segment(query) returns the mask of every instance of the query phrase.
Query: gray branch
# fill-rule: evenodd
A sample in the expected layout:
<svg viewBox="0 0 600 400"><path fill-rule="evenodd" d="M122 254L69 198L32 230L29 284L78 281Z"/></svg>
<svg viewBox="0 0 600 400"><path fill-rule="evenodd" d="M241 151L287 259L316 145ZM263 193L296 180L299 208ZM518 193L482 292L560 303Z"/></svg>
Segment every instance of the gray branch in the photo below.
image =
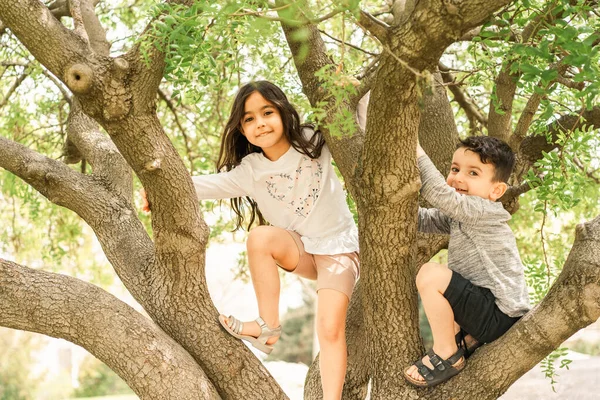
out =
<svg viewBox="0 0 600 400"><path fill-rule="evenodd" d="M11 328L41 333L50 336L65 339L83 347L114 370L142 399L221 399L200 367L184 349L148 319L114 296L95 286L69 276L32 269L1 259L0 261L0 325Z"/></svg>
<svg viewBox="0 0 600 400"><path fill-rule="evenodd" d="M125 285L139 301L150 295L145 293L146 277L142 272L154 263L154 247L130 202L126 198L117 195L104 186L97 178L80 174L61 162L41 155L16 142L0 137L0 166L19 177L55 204L65 207L75 212L89 224L97 235L109 260Z"/></svg>
<svg viewBox="0 0 600 400"><path fill-rule="evenodd" d="M67 134L68 138L77 148L92 167L94 175L102 179L109 184L109 187L125 199L132 200L133 182L132 172L129 166L112 141L106 136L99 131L98 124L86 115L84 114L78 101L74 100L72 105L67 122Z"/></svg>

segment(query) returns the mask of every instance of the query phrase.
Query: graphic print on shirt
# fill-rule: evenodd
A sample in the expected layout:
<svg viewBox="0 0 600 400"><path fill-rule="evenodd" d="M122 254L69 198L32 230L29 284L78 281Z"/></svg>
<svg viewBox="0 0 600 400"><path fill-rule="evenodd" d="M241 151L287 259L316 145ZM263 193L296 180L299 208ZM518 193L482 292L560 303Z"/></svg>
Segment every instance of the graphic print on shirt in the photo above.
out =
<svg viewBox="0 0 600 400"><path fill-rule="evenodd" d="M318 160L303 156L298 167L295 172L294 176L286 173L274 174L267 179L266 184L269 195L273 198L283 203L298 216L304 217L308 216L320 194L323 171L322 165Z"/></svg>

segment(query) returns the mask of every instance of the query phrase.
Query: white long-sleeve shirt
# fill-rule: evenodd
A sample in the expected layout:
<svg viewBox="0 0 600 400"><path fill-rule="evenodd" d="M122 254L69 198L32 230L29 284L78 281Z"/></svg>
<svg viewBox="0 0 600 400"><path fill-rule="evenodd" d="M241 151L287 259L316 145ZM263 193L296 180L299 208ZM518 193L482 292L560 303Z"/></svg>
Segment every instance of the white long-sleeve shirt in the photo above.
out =
<svg viewBox="0 0 600 400"><path fill-rule="evenodd" d="M331 153L325 144L318 159L312 159L296 150L291 145L288 151L275 161L271 161L261 153L252 153L244 157L239 165L230 171L209 175L196 176L192 178L199 199L219 199L249 196L255 200L262 214L271 225L296 232L301 236L306 252L313 254L336 254L358 251L358 232L352 215L346 202L345 193L331 163ZM305 129L304 134L310 136L312 131Z"/></svg>

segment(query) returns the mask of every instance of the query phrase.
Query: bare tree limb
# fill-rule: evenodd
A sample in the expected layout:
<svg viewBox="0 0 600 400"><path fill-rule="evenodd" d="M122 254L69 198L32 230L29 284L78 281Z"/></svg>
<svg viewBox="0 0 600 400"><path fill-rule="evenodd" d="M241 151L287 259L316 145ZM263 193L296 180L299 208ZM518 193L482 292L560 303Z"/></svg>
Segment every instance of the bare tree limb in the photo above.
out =
<svg viewBox="0 0 600 400"><path fill-rule="evenodd" d="M29 63L26 67L25 65L25 71L19 75L8 90L4 97L0 103L0 109L4 107L8 102L10 98L18 88L29 75L29 73L27 70Z"/></svg>
<svg viewBox="0 0 600 400"><path fill-rule="evenodd" d="M361 9L358 23L363 27L382 43L387 43L387 36L389 28L387 24L373 16L367 12Z"/></svg>
<svg viewBox="0 0 600 400"><path fill-rule="evenodd" d="M83 19L81 11L81 0L69 0L69 5L71 13L74 23L74 32L78 35L87 43L89 43L89 39L85 28Z"/></svg>
<svg viewBox="0 0 600 400"><path fill-rule="evenodd" d="M64 74L70 65L86 61L86 56L89 52L87 45L80 37L64 27L44 4L36 0L23 0L16 2L9 0L0 0L0 19L21 41L38 61L45 66L56 76L64 80ZM24 19L28 23L23 23Z"/></svg>
<svg viewBox="0 0 600 400"><path fill-rule="evenodd" d="M454 94L454 99L464 111L470 123L472 134L478 131L477 124L478 123L485 127L487 126L487 119L480 111L473 100L457 85L455 85L455 79L448 68L444 64L440 62L439 67L443 81L448 85L449 90Z"/></svg>
<svg viewBox="0 0 600 400"><path fill-rule="evenodd" d="M154 263L154 247L130 202L126 199L116 195L100 184L96 178L78 173L59 161L45 157L22 145L0 136L0 166L19 177L34 188L53 203L74 211L90 225L97 235L109 260L125 285L141 303L149 294L145 293L146 277L142 272Z"/></svg>
<svg viewBox="0 0 600 400"><path fill-rule="evenodd" d="M84 158L90 162L95 176L105 181L112 190L116 193L129 201L132 201L133 184L132 183L133 179L131 169L122 156L112 141L100 132L97 123L84 114L78 101L74 100L67 122L67 136L82 154Z"/></svg>
<svg viewBox="0 0 600 400"><path fill-rule="evenodd" d="M80 6L82 22L90 44L91 48L97 53L104 56L108 56L110 52L110 44L106 38L106 33L99 20L94 8L99 0L78 0L82 2Z"/></svg>
<svg viewBox="0 0 600 400"><path fill-rule="evenodd" d="M221 399L214 387L192 357L178 344L148 319L120 300L96 286L65 275L30 269L0 258L0 325L11 328L36 332L68 340L85 348L115 371L142 399Z"/></svg>

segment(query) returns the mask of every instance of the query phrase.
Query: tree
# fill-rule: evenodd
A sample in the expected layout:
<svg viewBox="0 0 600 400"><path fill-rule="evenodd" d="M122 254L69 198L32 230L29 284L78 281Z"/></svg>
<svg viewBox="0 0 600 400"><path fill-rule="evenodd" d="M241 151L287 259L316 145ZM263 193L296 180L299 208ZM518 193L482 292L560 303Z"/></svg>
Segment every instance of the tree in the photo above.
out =
<svg viewBox="0 0 600 400"><path fill-rule="evenodd" d="M447 238L417 235L416 224L419 182L414 151L418 137L440 170L447 167L461 125L507 140L520 156L510 192L502 199L507 209L516 210L519 195L536 185L544 203L574 201L580 190L595 179L593 151L600 117L598 106L598 29L597 1L487 1L475 0L391 1L382 6L349 1L340 3L265 1L214 2L170 1L152 11L154 17L137 41L118 55L112 52L93 0L58 0L48 6L36 0L0 1L0 19L5 37L14 35L27 50L23 67L33 69L63 89L63 107L68 113L64 161L85 160L92 168L77 170L15 140L0 136L0 166L23 180L51 202L76 213L94 230L108 259L129 291L148 313L149 319L98 287L75 278L0 260L0 325L60 337L83 346L122 377L142 399L285 398L277 384L247 348L220 329L204 278L205 250L209 234L193 190L188 169L163 128L157 98L174 107L171 96L190 100L192 89L206 87L195 96L225 97L228 80L240 79L243 57L283 66L276 55L285 40L301 84L358 210L361 253L361 279L351 303L347 326L349 362L344 398L363 399L369 379L372 383L372 398L495 398L569 336L600 317L600 216L577 226L576 239L559 277L543 300L502 338L478 351L462 374L433 390L415 390L401 379L402 370L424 352L419 339L415 270L443 247ZM153 209L151 239L133 204L132 171L146 190ZM364 94L371 91L365 130L352 123L352 112ZM202 161L182 128L182 138L174 141L186 156L192 170ZM439 61L462 48L468 72L455 71ZM306 399L320 396L316 362L307 376ZM349 68L355 68L361 84L356 88L348 83ZM171 94L159 89L164 74L175 86ZM446 92L448 86L459 109L456 120ZM350 54L357 36L365 46L362 52ZM472 99L462 82L479 91ZM17 88L25 78L18 76L11 85ZM15 89L6 91L4 106ZM564 190L576 177L578 184Z"/></svg>

